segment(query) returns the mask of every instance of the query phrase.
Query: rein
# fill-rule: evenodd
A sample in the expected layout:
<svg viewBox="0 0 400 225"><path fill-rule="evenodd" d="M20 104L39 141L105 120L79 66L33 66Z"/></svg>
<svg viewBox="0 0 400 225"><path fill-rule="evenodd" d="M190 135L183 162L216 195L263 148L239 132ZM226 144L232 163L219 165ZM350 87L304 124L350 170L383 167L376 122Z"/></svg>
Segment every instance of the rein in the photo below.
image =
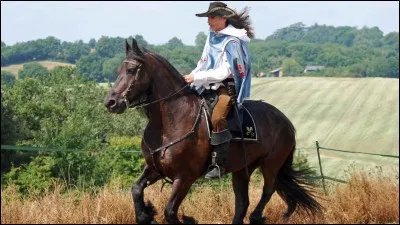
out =
<svg viewBox="0 0 400 225"><path fill-rule="evenodd" d="M193 134L196 126L198 124L201 114L205 102L202 100L200 104L196 118L192 127L191 130L181 137L173 141L163 145L154 150L149 147L145 140L145 138L143 135L143 142L145 146L149 149L151 155L153 165L159 174L161 174L159 170L157 168L155 164L154 152L155 153L162 151L162 156L163 156L166 150L171 146L185 139L189 136ZM168 96L154 101L149 103L142 103L131 108L134 108L132 109L139 108L143 108L148 106L168 99L174 96L182 91L191 84L187 84L172 94ZM123 95L124 99L125 104L126 102L127 109L130 108L131 104L128 99L126 95L130 90L136 79L140 71L142 64L138 64L134 62L126 60L122 62L129 63L130 63L138 66L138 68L135 75L135 79L129 84L129 86ZM171 183L170 181L166 181L167 183ZM162 187L163 187L165 183L164 183Z"/></svg>

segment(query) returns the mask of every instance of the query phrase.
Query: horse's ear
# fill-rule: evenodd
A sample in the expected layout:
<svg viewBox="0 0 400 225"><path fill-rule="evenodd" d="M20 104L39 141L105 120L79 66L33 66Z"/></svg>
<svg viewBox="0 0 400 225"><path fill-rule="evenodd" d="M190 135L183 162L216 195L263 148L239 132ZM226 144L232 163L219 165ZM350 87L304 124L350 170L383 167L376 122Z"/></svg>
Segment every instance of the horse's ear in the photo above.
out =
<svg viewBox="0 0 400 225"><path fill-rule="evenodd" d="M126 39L125 38L126 48L126 54L128 54L128 52L132 50L131 46L129 46L129 45Z"/></svg>
<svg viewBox="0 0 400 225"><path fill-rule="evenodd" d="M133 52L134 52L138 55L139 55L143 54L138 45L135 39L132 39L132 48Z"/></svg>

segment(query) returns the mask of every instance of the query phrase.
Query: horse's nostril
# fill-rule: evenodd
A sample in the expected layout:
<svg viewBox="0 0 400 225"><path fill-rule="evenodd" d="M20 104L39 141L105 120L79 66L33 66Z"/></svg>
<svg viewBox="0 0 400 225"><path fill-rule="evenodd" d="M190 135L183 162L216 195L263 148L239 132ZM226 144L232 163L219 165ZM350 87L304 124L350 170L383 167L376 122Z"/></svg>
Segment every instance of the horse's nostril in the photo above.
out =
<svg viewBox="0 0 400 225"><path fill-rule="evenodd" d="M114 108L116 105L116 100L114 99L110 99L107 104L107 107L110 108Z"/></svg>

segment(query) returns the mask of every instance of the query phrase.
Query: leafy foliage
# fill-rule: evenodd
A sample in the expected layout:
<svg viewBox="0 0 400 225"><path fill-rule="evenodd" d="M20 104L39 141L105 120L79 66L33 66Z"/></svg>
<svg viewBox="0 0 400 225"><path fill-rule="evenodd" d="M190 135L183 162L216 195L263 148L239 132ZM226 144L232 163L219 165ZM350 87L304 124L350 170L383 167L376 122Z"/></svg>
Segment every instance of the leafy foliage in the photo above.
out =
<svg viewBox="0 0 400 225"><path fill-rule="evenodd" d="M24 64L23 68L19 71L18 75L19 79L30 78L45 78L48 76L49 72L46 68L37 62L31 62Z"/></svg>
<svg viewBox="0 0 400 225"><path fill-rule="evenodd" d="M125 173L126 177L136 176L141 167L139 155L131 156L126 153L120 153L120 149L139 149L140 142L136 138L131 141L128 137L114 145L112 138L110 147L106 145L108 138L126 135L133 136L139 135L145 126L146 120L143 115L135 111L130 111L122 115L112 115L107 112L103 104L103 100L107 91L93 82L85 81L74 67L57 67L52 70L47 78L34 78L18 79L13 87L2 88L2 144L11 144L50 147L60 149L61 151L37 155L31 160L17 158L2 151L2 167L2 172L7 172L13 164L17 166L4 176L3 183L14 179L20 187L20 191L27 191L29 183L41 182L45 186L51 184L50 180L61 179L70 187L83 187L90 182L95 185L101 186L113 176ZM62 151L63 149L71 149L76 151ZM110 163L109 159L114 159L114 164ZM121 165L125 165L132 169L127 169ZM44 186L32 187L39 189ZM43 174L40 176L34 176L39 173ZM125 164L120 163L126 160ZM15 134L18 129L19 134Z"/></svg>
<svg viewBox="0 0 400 225"><path fill-rule="evenodd" d="M15 82L16 78L15 77L11 72L5 71L1 71L1 84L4 84L8 86L12 86Z"/></svg>

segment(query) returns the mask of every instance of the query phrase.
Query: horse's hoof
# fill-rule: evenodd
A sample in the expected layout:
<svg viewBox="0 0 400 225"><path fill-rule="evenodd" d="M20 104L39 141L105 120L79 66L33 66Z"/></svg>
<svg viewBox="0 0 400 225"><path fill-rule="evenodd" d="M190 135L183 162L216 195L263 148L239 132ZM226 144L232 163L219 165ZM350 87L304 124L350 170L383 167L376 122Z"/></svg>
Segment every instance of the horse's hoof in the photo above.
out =
<svg viewBox="0 0 400 225"><path fill-rule="evenodd" d="M153 205L150 201L148 201L143 210L138 216L137 214L137 223L140 224L148 224L153 222L154 220L154 216L156 215L156 211Z"/></svg>
<svg viewBox="0 0 400 225"><path fill-rule="evenodd" d="M183 216L182 217L183 223L186 224L198 224L198 223L193 217Z"/></svg>
<svg viewBox="0 0 400 225"><path fill-rule="evenodd" d="M264 217L256 218L250 218L250 224L265 224L267 219L267 217L263 216Z"/></svg>

